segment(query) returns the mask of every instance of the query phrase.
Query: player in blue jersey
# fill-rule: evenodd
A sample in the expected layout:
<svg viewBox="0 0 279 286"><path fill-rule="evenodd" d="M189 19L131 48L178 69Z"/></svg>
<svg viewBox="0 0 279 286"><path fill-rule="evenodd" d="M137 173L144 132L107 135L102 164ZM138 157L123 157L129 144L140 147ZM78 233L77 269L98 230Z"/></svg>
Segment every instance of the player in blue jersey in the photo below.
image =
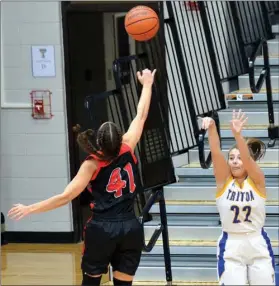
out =
<svg viewBox="0 0 279 286"><path fill-rule="evenodd" d="M214 120L208 117L204 118L202 124L202 128L208 131L208 135L213 164L215 178L217 186L216 199L222 225L222 234L219 239L218 244L218 272L220 285L246 285L247 281L251 285L275 285L274 276L274 257L270 240L264 229L264 225L266 216L265 209L266 195L265 176L256 161L263 157L265 151L265 147L264 143L257 139L251 139L245 140L242 135L242 130L247 120L245 115L240 109L237 114L234 110L230 126L237 144L231 148L227 159L221 152L219 138Z"/></svg>

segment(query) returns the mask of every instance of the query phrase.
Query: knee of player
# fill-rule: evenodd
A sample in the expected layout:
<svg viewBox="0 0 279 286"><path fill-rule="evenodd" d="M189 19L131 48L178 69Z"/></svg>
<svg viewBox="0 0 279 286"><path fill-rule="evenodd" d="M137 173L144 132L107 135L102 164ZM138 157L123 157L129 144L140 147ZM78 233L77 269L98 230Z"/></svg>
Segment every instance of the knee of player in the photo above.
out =
<svg viewBox="0 0 279 286"><path fill-rule="evenodd" d="M121 286L119 285L124 286L132 286L132 282L134 281L127 281L118 279L114 277L113 278L113 282L114 286Z"/></svg>
<svg viewBox="0 0 279 286"><path fill-rule="evenodd" d="M83 276L82 286L99 286L101 281L102 275L100 274L96 275L92 275L85 272L84 271Z"/></svg>

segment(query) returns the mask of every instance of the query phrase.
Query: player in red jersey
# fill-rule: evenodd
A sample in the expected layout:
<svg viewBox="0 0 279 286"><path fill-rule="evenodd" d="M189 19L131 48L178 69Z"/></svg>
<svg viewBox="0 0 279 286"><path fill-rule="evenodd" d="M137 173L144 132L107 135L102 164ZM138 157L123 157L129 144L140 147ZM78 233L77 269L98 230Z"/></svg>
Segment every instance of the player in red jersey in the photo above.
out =
<svg viewBox="0 0 279 286"><path fill-rule="evenodd" d="M81 266L83 275L82 285L100 285L102 274L107 273L109 263L113 267L114 285L132 285L133 278L139 265L142 249L143 229L134 212L134 200L136 195L142 188L136 158L133 151L141 137L144 125L148 115L152 92L152 87L156 70L152 72L147 69L137 73L139 82L143 85L141 96L137 108L137 114L126 133L122 135L118 126L111 122L107 122L101 125L97 132L95 142L89 138L94 134L91 129L78 134L77 140L81 148L90 154L83 163L74 179L69 183L64 192L48 199L28 206L17 204L12 207L8 214L10 218L18 220L30 214L49 211L67 204L85 190L87 186L91 185L93 199L90 205L93 213L92 217L87 223L85 227L84 249Z"/></svg>

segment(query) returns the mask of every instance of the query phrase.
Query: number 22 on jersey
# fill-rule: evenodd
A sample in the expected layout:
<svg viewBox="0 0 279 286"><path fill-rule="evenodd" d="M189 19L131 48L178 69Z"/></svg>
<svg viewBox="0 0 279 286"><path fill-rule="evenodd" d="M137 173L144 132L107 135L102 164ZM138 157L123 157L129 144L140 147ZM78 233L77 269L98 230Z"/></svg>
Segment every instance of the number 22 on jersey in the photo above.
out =
<svg viewBox="0 0 279 286"><path fill-rule="evenodd" d="M113 170L110 176L110 178L106 188L106 191L110 193L114 193L114 197L117 198L121 197L123 193L123 189L126 187L127 183L125 180L122 180L121 173L122 169L119 167ZM127 163L123 169L128 174L129 182L129 187L130 193L134 193L136 186L134 180L134 176L132 167L131 163Z"/></svg>
<svg viewBox="0 0 279 286"><path fill-rule="evenodd" d="M234 211L235 213L235 214L234 218L233 223L238 223L242 222L237 218L239 217L240 209L238 206L234 205L231 206L231 211ZM249 219L249 217L251 213L251 206L244 206L242 210L244 212L246 212L246 216L245 217L244 222L251 222L249 223L253 222Z"/></svg>

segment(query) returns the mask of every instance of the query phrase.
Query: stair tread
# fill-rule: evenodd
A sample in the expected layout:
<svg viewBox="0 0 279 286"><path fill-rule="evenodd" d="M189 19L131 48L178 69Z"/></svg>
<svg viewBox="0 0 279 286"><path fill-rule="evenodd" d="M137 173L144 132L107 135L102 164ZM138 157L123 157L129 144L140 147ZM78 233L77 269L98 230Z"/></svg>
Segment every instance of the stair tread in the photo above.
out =
<svg viewBox="0 0 279 286"><path fill-rule="evenodd" d="M165 203L169 205L202 205L216 205L216 201L206 201L202 200L198 201L191 201L181 200L177 201L173 200L166 200L166 202ZM279 205L279 201L275 200L267 200L266 203L266 205Z"/></svg>
<svg viewBox="0 0 279 286"><path fill-rule="evenodd" d="M269 58L279 58L279 54L269 54ZM264 58L263 55L259 55L259 56L256 57L258 58ZM274 44L275 42L279 43L278 39L273 39L275 40Z"/></svg>
<svg viewBox="0 0 279 286"><path fill-rule="evenodd" d="M271 150L271 148L267 148L266 151L267 152L278 152L279 150L278 148L279 146L278 145L274 146ZM222 149L222 152L228 152L232 146L232 145L228 146L224 146ZM196 148L194 148L188 151L191 152L197 152L199 151L197 146ZM205 151L209 152L210 150L209 144L207 145L205 145Z"/></svg>
<svg viewBox="0 0 279 286"><path fill-rule="evenodd" d="M174 280L172 281L173 285L178 285L176 286L183 285L203 285L210 285L214 286L219 284L215 281L210 282L206 282L188 281L189 282L182 281L178 281ZM133 284L134 285L166 285L166 281L165 280L163 281L135 281L134 279ZM109 282L104 283L101 285L113 285L113 282L111 281Z"/></svg>
<svg viewBox="0 0 279 286"><path fill-rule="evenodd" d="M174 228L175 229L180 228L184 229L186 228L193 231L194 230L201 230L201 229L206 231L209 230L219 230L221 229L221 225L220 224L216 225L192 225L182 224L180 225L176 223L172 223L172 220L169 220L168 223L168 227ZM144 223L144 226L147 227L154 228L159 226L161 222L160 218L157 218L150 221ZM273 226L265 226L265 228L268 232L270 230L278 229L278 226ZM206 213L206 214L211 215L210 213ZM197 239L200 240L200 239L201 238Z"/></svg>
<svg viewBox="0 0 279 286"><path fill-rule="evenodd" d="M278 161L276 162L260 162L257 164L261 167L266 168L277 168L279 167L279 163ZM190 164L181 166L182 167L177 167L180 168L201 168L200 163L201 162L191 162ZM212 168L211 166L210 169Z"/></svg>
<svg viewBox="0 0 279 286"><path fill-rule="evenodd" d="M169 240L170 247L171 246L198 246L203 247L201 246L210 247L216 247L216 245L218 241L217 237L216 240ZM279 241L271 241L272 246L274 247L278 247L279 245ZM163 241L161 240L157 240L156 245L163 245Z"/></svg>
<svg viewBox="0 0 279 286"><path fill-rule="evenodd" d="M244 128L244 130L255 130L268 129L269 125L267 124L260 124L256 125L252 124L254 125L246 125ZM228 124L220 124L220 128L223 129L230 130L230 125Z"/></svg>
<svg viewBox="0 0 279 286"><path fill-rule="evenodd" d="M272 75L271 73L271 78L275 78L279 77L279 73L275 71L276 72L273 72L273 73ZM241 75L237 78L245 78L249 77L249 73L247 73L245 74ZM255 77L259 77L261 75L255 75ZM277 73L275 75L274 73Z"/></svg>
<svg viewBox="0 0 279 286"><path fill-rule="evenodd" d="M268 114L268 110L267 109L265 110L247 110L247 111L243 109L247 115L257 115L259 114L266 115ZM228 114L228 113L231 114L233 110L233 108L228 108L223 110L222 110L218 112L219 115ZM277 113L278 115L279 111L279 110L274 110L275 115Z"/></svg>
<svg viewBox="0 0 279 286"><path fill-rule="evenodd" d="M253 94L250 88L244 88L242 89L236 90L226 94L226 95L237 94ZM266 90L266 88L262 88L260 92L256 94L265 94ZM272 89L272 94L277 93L279 93L279 89Z"/></svg>
<svg viewBox="0 0 279 286"><path fill-rule="evenodd" d="M195 183L181 181L179 182L174 183L164 186L164 190L168 190L170 188L172 189L173 187L184 188L193 188L195 189L203 187L207 187L214 188L216 187L216 183L215 181L207 182L203 184L200 184L200 182L193 182ZM271 184L267 184L266 187L267 188L274 188L274 189L278 188L278 185Z"/></svg>

